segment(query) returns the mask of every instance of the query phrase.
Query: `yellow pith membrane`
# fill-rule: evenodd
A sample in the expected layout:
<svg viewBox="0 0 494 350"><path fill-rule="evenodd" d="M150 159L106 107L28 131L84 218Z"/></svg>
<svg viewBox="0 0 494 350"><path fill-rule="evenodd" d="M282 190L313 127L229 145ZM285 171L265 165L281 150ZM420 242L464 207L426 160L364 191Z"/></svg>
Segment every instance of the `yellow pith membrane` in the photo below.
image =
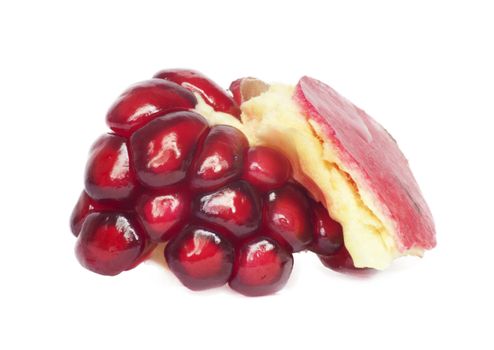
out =
<svg viewBox="0 0 494 350"><path fill-rule="evenodd" d="M314 198L324 204L332 218L342 225L344 233L344 241L356 267L368 267L378 269L383 269L389 266L393 259L401 255L396 246L391 223L385 221L378 211L371 194L365 194L355 183L335 153L331 144L325 141L317 124L308 121L292 97L294 90L293 86L279 85L271 85L269 90L241 104L242 114L242 123L229 114L216 112L197 95L199 101L196 110L206 118L211 125L226 124L240 129L247 137L251 145L266 145L281 151L289 158L294 169L294 178L310 192ZM421 255L421 250L413 250L403 254Z"/></svg>

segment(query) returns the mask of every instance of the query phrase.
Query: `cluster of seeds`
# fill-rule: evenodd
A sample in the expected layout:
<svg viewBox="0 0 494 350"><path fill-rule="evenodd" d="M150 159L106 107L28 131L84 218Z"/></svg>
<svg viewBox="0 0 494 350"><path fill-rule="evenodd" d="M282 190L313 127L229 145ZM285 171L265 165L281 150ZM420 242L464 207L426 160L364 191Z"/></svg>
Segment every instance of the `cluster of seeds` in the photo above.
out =
<svg viewBox="0 0 494 350"><path fill-rule="evenodd" d="M108 112L107 122L112 132L101 136L91 148L85 174L85 188L72 214L71 223L72 232L77 236L76 255L82 265L99 274L114 275L134 267L147 258L159 242L167 242L164 254L170 269L184 285L193 290L212 288L228 283L231 288L246 295L263 295L275 292L285 286L293 266L293 253L308 249L318 254L325 265L336 270L354 269L353 264L344 246L341 226L329 217L326 209L310 197L305 189L293 180L290 162L279 151L263 146L251 146L240 130L226 125L210 126L205 118L193 110L198 102L194 94L198 94L215 109L240 118L240 108L232 97L210 80L197 72L184 70L169 70L158 73L153 79L134 85L122 94Z"/></svg>

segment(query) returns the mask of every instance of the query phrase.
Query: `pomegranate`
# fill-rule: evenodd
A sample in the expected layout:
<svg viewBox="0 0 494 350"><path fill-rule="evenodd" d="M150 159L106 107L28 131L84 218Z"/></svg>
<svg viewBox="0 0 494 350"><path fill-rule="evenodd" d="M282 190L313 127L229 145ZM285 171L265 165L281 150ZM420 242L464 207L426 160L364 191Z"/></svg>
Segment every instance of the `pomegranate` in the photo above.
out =
<svg viewBox="0 0 494 350"><path fill-rule="evenodd" d="M227 284L234 290L249 297L277 293L288 281L293 265L293 254L307 249L318 255L324 266L339 272L358 272L384 268L398 255L418 253L435 245L432 217L403 156L390 136L379 124L323 83L306 77L295 87L268 84L253 78L238 79L231 86L232 96L200 72L182 69L160 71L153 79L136 84L124 92L108 111L107 122L112 132L99 138L91 149L85 176L85 187L72 213L70 224L72 232L77 238L76 255L81 265L94 272L105 275L115 275L140 265L161 242L168 242L163 253L170 269L183 285L193 290L209 289ZM382 152L388 152L386 157L379 158Z"/></svg>

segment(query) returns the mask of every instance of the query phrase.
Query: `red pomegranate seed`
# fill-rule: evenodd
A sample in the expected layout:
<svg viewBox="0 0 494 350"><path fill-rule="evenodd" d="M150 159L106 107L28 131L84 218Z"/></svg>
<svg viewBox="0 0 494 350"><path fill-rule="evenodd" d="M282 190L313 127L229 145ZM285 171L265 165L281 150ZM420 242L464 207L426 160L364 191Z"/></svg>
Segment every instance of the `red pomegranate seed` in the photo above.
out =
<svg viewBox="0 0 494 350"><path fill-rule="evenodd" d="M180 188L172 190L162 191L155 193L143 193L137 201L135 209L139 219L148 235L153 242L165 241L181 230L187 219L190 211L190 199L187 192Z"/></svg>
<svg viewBox="0 0 494 350"><path fill-rule="evenodd" d="M313 214L313 230L314 234L312 243L309 249L317 254L322 255L333 255L343 244L343 231L341 225L330 217L326 208L319 203L312 203Z"/></svg>
<svg viewBox="0 0 494 350"><path fill-rule="evenodd" d="M244 170L244 178L252 184L262 191L269 191L280 187L284 185L292 175L292 169L289 161L285 156L274 149L262 146L249 148L246 158Z"/></svg>
<svg viewBox="0 0 494 350"><path fill-rule="evenodd" d="M360 275L372 273L373 269L365 268L358 268L354 266L353 260L345 246L342 246L332 255L327 256L319 255L319 257L324 266L338 272L354 274Z"/></svg>
<svg viewBox="0 0 494 350"><path fill-rule="evenodd" d="M248 141L242 132L233 127L222 125L212 127L203 144L202 149L194 161L190 178L190 183L193 189L210 190L215 189L240 176L242 169L244 154L248 146Z"/></svg>
<svg viewBox="0 0 494 350"><path fill-rule="evenodd" d="M295 253L308 247L312 240L312 236L310 219L312 215L309 200L301 188L292 184L288 184L277 190L268 193L264 213L264 223L269 231L274 237L286 242Z"/></svg>
<svg viewBox="0 0 494 350"><path fill-rule="evenodd" d="M99 138L97 142L93 145L86 168L85 183L86 191L90 197L96 200L124 200L130 197L136 186L136 182L133 173L130 171L128 150L125 138L110 134L106 134Z"/></svg>
<svg viewBox="0 0 494 350"><path fill-rule="evenodd" d="M139 265L143 262L150 258L154 250L157 246L157 243L153 242L146 238L145 242L144 247L138 258L127 268L125 270L127 271L132 269L138 266Z"/></svg>
<svg viewBox="0 0 494 350"><path fill-rule="evenodd" d="M167 263L171 270L184 285L190 289L195 290L201 290L221 286L227 282L231 274L234 257L234 250L231 244L227 240L217 233L205 228L189 228L181 234L170 241L165 250L165 255Z"/></svg>
<svg viewBox="0 0 494 350"><path fill-rule="evenodd" d="M237 253L232 276L229 283L230 287L238 292L248 296L259 296L274 293L282 288L286 283L292 270L293 264L293 259L292 255L274 240L270 238L259 236L249 241L241 247Z"/></svg>
<svg viewBox="0 0 494 350"><path fill-rule="evenodd" d="M155 119L134 133L130 139L130 145L133 163L138 178L143 184L153 188L159 188L177 183L185 179L194 151L208 127L207 121L201 116L194 112L183 111L171 113Z"/></svg>
<svg viewBox="0 0 494 350"><path fill-rule="evenodd" d="M94 272L105 275L116 275L130 267L139 257L145 244L145 239L143 235L125 215L117 213L93 213L88 215L83 225L76 244L76 254L81 265Z"/></svg>
<svg viewBox="0 0 494 350"><path fill-rule="evenodd" d="M228 185L214 192L196 198L194 205L193 214L198 218L209 223L226 229L237 238L242 238L247 236L257 230L260 224L261 218L261 211L260 202L257 194L253 188L245 181L240 181Z"/></svg>
<svg viewBox="0 0 494 350"><path fill-rule="evenodd" d="M193 92L199 93L206 103L213 107L215 110L228 113L240 119L241 110L230 95L218 85L198 71L182 69L169 69L167 70L163 70L157 73L154 78L164 79L179 84Z"/></svg>
<svg viewBox="0 0 494 350"><path fill-rule="evenodd" d="M156 116L177 110L182 110L193 109L197 103L195 96L188 90L182 87L177 84L159 79L152 79L134 85L125 91L112 106L109 110L106 117L107 123L112 130L119 135L127 137L134 131L148 122Z"/></svg>
<svg viewBox="0 0 494 350"><path fill-rule="evenodd" d="M89 197L85 191L83 191L80 196L72 212L70 220L70 225L72 233L77 237L79 234L84 221L87 216L88 215L94 212L108 211L112 209L112 206L101 203L96 201Z"/></svg>

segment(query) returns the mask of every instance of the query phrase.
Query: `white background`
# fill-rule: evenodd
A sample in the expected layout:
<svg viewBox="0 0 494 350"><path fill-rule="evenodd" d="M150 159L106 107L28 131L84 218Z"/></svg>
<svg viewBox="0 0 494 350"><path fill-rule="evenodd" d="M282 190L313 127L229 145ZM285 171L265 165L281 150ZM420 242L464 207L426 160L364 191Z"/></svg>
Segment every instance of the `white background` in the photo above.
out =
<svg viewBox="0 0 494 350"><path fill-rule="evenodd" d="M492 349L494 298L492 262L494 240L492 195L494 136L494 12L487 1L409 1L342 1L338 4L327 1L177 1L103 1L44 1L1 1L0 6L0 261L1 265L0 310L0 348L5 349L227 349L316 349L396 349L437 348ZM240 76L256 76L265 80L292 83L306 73L327 82L387 127L405 152L435 216L439 245L422 259L412 258L398 260L390 269L366 280L351 278L327 270L310 254L297 254L294 271L287 287L276 295L260 298L244 298L225 288L203 293L189 292L158 264L146 263L132 271L110 279L81 269L73 255L74 238L69 231L68 219L83 183L82 175L89 146L97 136L105 131L104 116L111 103L129 84L146 79L162 68L183 67L199 69L224 86Z"/></svg>

